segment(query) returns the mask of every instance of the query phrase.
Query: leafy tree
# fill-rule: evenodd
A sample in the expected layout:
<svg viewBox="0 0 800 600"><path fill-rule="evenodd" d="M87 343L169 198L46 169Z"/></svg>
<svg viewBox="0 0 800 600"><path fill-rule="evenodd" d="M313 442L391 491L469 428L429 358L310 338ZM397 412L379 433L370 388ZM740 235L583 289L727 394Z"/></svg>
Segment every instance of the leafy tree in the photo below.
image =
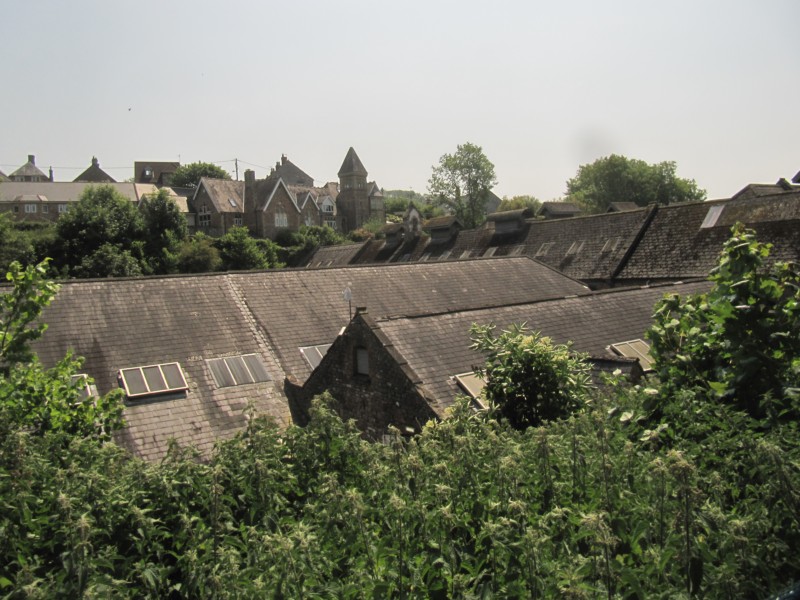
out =
<svg viewBox="0 0 800 600"><path fill-rule="evenodd" d="M493 164L484 154L481 147L468 142L458 146L455 154L442 154L438 166L434 166L428 185L428 191L433 204L445 208L457 216L467 228L475 228L483 221L489 191L497 183Z"/></svg>
<svg viewBox="0 0 800 600"><path fill-rule="evenodd" d="M502 201L497 210L499 212L509 211L523 209L530 209L535 214L541 206L542 202L533 196L529 195L519 195L509 198L503 197Z"/></svg>
<svg viewBox="0 0 800 600"><path fill-rule="evenodd" d="M191 238L184 241L180 244L176 258L176 265L180 273L201 273L218 271L222 265L222 260L219 252L214 245L215 241L214 239L202 233L197 233Z"/></svg>
<svg viewBox="0 0 800 600"><path fill-rule="evenodd" d="M83 393L91 380L75 377L82 362L68 355L51 369L44 369L30 347L30 343L40 337L46 329L46 324L36 322L43 308L51 302L60 286L46 279L46 260L40 264L23 269L19 263L12 263L6 278L14 284L12 290L0 297L0 413L2 420L28 432L40 435L48 431L56 431L72 435L105 439L115 430L122 426L122 405L120 392L111 393L104 397L90 397Z"/></svg>
<svg viewBox="0 0 800 600"><path fill-rule="evenodd" d="M229 173L222 168L212 163L200 162L201 161L179 166L173 174L171 181L171 185L177 187L196 187L199 183L201 178L205 177L217 179L231 179Z"/></svg>
<svg viewBox="0 0 800 600"><path fill-rule="evenodd" d="M144 197L140 205L140 210L143 216L145 240L145 252L153 274L165 274L175 272L177 268L177 253L181 242L186 238L187 232L186 220L176 204L169 196L167 190L161 189L156 194Z"/></svg>
<svg viewBox="0 0 800 600"><path fill-rule="evenodd" d="M265 269L271 266L255 239L251 237L246 227L232 227L226 234L216 240L214 245L219 251L223 270L242 270Z"/></svg>
<svg viewBox="0 0 800 600"><path fill-rule="evenodd" d="M612 154L585 165L580 166L575 177L567 181L567 196L564 200L578 202L586 212L605 212L612 202L634 202L640 206L645 206L652 203L663 205L693 201L703 201L706 197L706 192L698 187L694 180L680 178L676 176L676 162L666 161L651 165L642 160L625 158L625 156Z"/></svg>
<svg viewBox="0 0 800 600"><path fill-rule="evenodd" d="M668 394L694 386L707 390L716 398L744 409L753 417L798 415L800 394L800 272L795 264L776 263L768 268L764 265L769 253L769 245L758 243L753 232L737 223L723 249L719 264L709 276L714 285L709 292L683 298L670 294L657 306L653 325L648 334L655 368Z"/></svg>
<svg viewBox="0 0 800 600"><path fill-rule="evenodd" d="M527 330L524 325L515 325L498 335L494 335L495 325L475 325L471 327L472 348L487 354L486 363L475 370L484 379L486 397L498 407L499 412L514 428L523 429L570 415L583 404L590 383L589 366L582 357L573 353L569 346L554 344L551 339Z"/></svg>
<svg viewBox="0 0 800 600"><path fill-rule="evenodd" d="M74 207L57 221L54 246L56 263L74 276L97 277L111 276L120 271L119 264L127 265L124 270L146 272L148 268L143 252L144 222L141 215L132 202L108 185L88 186ZM137 267L132 266L132 262L138 263ZM115 254L121 255L115 259ZM106 261L110 261L105 268Z"/></svg>

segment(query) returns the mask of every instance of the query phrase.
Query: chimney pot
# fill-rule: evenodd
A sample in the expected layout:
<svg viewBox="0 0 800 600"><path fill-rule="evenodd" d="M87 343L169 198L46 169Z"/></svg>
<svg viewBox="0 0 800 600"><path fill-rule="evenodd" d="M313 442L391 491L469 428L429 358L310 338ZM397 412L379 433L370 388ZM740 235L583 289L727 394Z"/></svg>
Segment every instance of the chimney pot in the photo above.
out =
<svg viewBox="0 0 800 600"><path fill-rule="evenodd" d="M287 160L287 156L284 154L282 154L281 159L281 164L285 164L286 160Z"/></svg>
<svg viewBox="0 0 800 600"><path fill-rule="evenodd" d="M52 165L49 169L49 178L50 182L54 182L54 175Z"/></svg>
<svg viewBox="0 0 800 600"><path fill-rule="evenodd" d="M97 158L96 157L92 157L92 166L100 167L99 166L99 162Z"/></svg>

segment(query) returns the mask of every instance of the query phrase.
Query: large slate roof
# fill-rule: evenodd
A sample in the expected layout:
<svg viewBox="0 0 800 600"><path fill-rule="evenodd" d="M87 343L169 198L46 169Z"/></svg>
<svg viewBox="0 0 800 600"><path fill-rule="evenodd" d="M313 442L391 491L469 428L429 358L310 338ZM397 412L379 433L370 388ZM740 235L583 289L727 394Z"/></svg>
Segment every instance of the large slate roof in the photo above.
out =
<svg viewBox="0 0 800 600"><path fill-rule="evenodd" d="M338 172L338 176L340 177L354 174L366 177L368 173L353 147L350 147Z"/></svg>
<svg viewBox="0 0 800 600"><path fill-rule="evenodd" d="M92 164L72 181L79 182L108 183L116 183L115 179L102 170L96 157L92 157Z"/></svg>
<svg viewBox="0 0 800 600"><path fill-rule="evenodd" d="M195 199L202 188L205 189L217 212L241 213L245 212L245 182L221 179L202 177L195 193ZM229 201L231 200L235 201L235 206Z"/></svg>
<svg viewBox="0 0 800 600"><path fill-rule="evenodd" d="M557 299L489 309L466 310L450 313L377 319L377 323L386 340L417 376L433 402L433 409L441 416L460 390L452 376L471 371L485 359L479 352L470 349L469 329L472 324L495 324L499 331L515 323L526 323L530 330L537 331L559 343L574 342L573 349L597 358L611 358L615 355L607 348L610 344L644 338L644 334L651 324L654 304L667 293L691 294L707 291L711 284L706 281L690 283L586 293L572 298Z"/></svg>
<svg viewBox="0 0 800 600"><path fill-rule="evenodd" d="M46 366L52 366L70 350L86 359L83 370L94 378L99 392L103 394L118 387L117 376L120 369L175 362L181 365L189 387L188 392L146 401L128 401L125 415L128 425L119 437L122 444L141 456L155 460L164 456L170 437L207 453L216 439L232 435L246 425L243 411L250 400L259 414L269 415L284 426L292 418L283 388L284 376L291 375L301 382L312 372L299 348L331 343L350 320L350 308L341 294L346 286L352 290L352 309L365 305L377 317L415 313L454 311L574 295L586 291L584 286L527 257L491 260L318 269L277 270L209 275L65 281L52 304L43 311L42 319L50 328L33 346ZM244 354L258 354L272 378L271 382L216 388L206 360Z"/></svg>
<svg viewBox="0 0 800 600"><path fill-rule="evenodd" d="M86 188L93 185L108 185L112 187L124 196L135 202L140 200L142 195L157 192L157 188L151 184L138 184L125 182L121 183L105 183L101 184L82 182L16 182L6 181L0 183L0 201L13 201L16 197L27 196L44 196L48 202L64 202L77 201Z"/></svg>

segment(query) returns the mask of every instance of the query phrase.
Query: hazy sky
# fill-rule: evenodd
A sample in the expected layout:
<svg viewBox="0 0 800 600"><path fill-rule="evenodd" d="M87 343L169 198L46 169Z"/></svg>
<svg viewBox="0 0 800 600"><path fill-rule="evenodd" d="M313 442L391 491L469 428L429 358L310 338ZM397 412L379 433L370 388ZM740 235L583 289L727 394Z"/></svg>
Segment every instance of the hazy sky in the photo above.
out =
<svg viewBox="0 0 800 600"><path fill-rule="evenodd" d="M562 195L580 165L612 153L653 162L676 160L679 176L693 178L712 198L730 196L748 183L790 178L800 170L800 34L800 0L555 1L395 1L317 0L273 1L143 0L4 0L0 6L0 55L4 69L0 85L0 169L8 175L35 153L39 168L54 167L56 180L73 180L97 155L103 168L120 181L133 175L134 160L210 161L232 171L235 158L262 178L283 153L320 183L334 179L348 148L353 145L372 178L382 187L425 191L432 165L463 142L479 144L496 167L498 195L532 194L545 201Z"/></svg>

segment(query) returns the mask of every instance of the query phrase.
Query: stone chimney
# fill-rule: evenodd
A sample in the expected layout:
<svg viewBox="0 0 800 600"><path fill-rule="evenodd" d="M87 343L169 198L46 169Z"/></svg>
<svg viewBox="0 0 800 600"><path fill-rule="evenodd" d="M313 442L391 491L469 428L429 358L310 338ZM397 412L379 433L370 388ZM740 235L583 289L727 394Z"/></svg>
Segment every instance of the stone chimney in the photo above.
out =
<svg viewBox="0 0 800 600"><path fill-rule="evenodd" d="M99 169L99 162L97 158L96 157L92 157L92 166L94 167L98 167Z"/></svg>
<svg viewBox="0 0 800 600"><path fill-rule="evenodd" d="M245 183L254 183L255 181L255 172L251 169L246 169L244 173L244 177Z"/></svg>
<svg viewBox="0 0 800 600"><path fill-rule="evenodd" d="M54 182L54 174L52 166L50 166L49 171L49 178L50 182Z"/></svg>
<svg viewBox="0 0 800 600"><path fill-rule="evenodd" d="M281 164L285 164L287 160L287 156L284 154L282 154L281 159Z"/></svg>
<svg viewBox="0 0 800 600"><path fill-rule="evenodd" d="M33 165L35 166L35 155L28 155L28 162Z"/></svg>

